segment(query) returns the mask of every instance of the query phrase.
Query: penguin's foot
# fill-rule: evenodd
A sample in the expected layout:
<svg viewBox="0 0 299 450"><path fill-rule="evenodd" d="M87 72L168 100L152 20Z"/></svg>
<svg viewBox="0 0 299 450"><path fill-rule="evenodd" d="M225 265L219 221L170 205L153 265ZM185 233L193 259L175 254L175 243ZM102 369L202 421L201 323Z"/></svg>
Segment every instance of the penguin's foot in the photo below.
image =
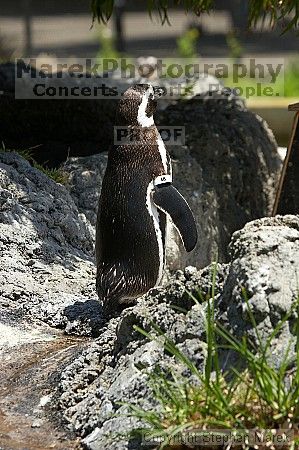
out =
<svg viewBox="0 0 299 450"><path fill-rule="evenodd" d="M103 318L106 320L120 316L121 313L127 308L134 305L136 303L136 299L125 299L113 298L110 298L103 300Z"/></svg>

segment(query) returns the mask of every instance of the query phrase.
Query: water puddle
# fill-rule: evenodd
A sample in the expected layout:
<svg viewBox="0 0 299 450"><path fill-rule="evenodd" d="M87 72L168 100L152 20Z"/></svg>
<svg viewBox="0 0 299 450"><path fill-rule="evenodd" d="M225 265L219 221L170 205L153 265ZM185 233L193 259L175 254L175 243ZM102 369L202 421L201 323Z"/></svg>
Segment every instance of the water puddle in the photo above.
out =
<svg viewBox="0 0 299 450"><path fill-rule="evenodd" d="M58 417L52 417L47 408L47 403L52 393L55 379L65 364L88 344L88 339L71 337L60 335L49 338L45 335L43 341L34 338L34 342L19 340L17 344L3 350L0 357L0 450L46 450L50 449L65 450L76 450L81 448L76 437L62 430L59 426Z"/></svg>

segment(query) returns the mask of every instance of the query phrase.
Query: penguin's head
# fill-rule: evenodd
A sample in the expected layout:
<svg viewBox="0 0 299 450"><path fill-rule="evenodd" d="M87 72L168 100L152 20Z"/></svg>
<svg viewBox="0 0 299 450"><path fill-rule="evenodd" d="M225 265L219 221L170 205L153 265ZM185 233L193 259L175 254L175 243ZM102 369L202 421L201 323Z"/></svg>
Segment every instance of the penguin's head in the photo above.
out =
<svg viewBox="0 0 299 450"><path fill-rule="evenodd" d="M123 125L127 126L131 125L143 127L148 127L155 124L154 123L153 115L156 110L157 104L157 98L161 97L165 92L163 88L158 87L154 87L148 84L136 84L126 90L123 95L119 103L116 115L116 121L117 125Z"/></svg>

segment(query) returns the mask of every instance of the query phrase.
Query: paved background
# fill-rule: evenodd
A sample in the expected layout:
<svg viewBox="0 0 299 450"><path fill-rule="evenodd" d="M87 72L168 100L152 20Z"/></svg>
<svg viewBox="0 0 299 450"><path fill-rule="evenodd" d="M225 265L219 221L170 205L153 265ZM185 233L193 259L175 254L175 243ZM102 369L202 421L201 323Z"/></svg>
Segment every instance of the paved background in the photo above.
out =
<svg viewBox="0 0 299 450"><path fill-rule="evenodd" d="M182 11L172 10L170 14L171 26L167 25L162 26L156 16L152 22L146 12L127 12L124 17L124 29L126 41L126 53L133 56L153 55L158 57L177 56L176 41L190 24L194 23L201 26L203 31L198 47L198 51L201 56L229 56L229 51L226 41L226 34L232 30L232 22L229 12L223 11L217 11L198 18L191 14L187 15ZM42 53L50 53L59 56L74 56L83 57L96 55L100 47L100 33L112 34L113 22L109 23L107 27L96 24L92 29L91 14L62 14L64 15L33 16L32 23L32 55L36 56ZM245 33L242 39L242 45L244 49L244 56L255 56L259 55L291 57L299 55L298 37L293 32L280 37L279 31L272 31L268 28L262 33L257 31ZM25 30L24 21L21 16L1 16L0 10L0 37L4 45L16 56L24 55L24 34Z"/></svg>

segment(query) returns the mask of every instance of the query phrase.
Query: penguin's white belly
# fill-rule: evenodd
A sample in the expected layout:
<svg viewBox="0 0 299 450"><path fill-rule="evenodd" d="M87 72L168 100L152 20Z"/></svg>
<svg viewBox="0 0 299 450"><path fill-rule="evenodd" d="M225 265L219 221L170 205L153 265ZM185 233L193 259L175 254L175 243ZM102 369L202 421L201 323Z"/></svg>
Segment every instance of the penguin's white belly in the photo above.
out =
<svg viewBox="0 0 299 450"><path fill-rule="evenodd" d="M156 286L159 284L162 278L164 266L164 249L162 233L160 226L159 214L158 210L156 206L153 202L151 194L154 188L154 184L152 181L148 186L147 190L146 203L146 207L149 214L152 219L155 231L158 246L159 258L159 266L157 279L155 285Z"/></svg>

